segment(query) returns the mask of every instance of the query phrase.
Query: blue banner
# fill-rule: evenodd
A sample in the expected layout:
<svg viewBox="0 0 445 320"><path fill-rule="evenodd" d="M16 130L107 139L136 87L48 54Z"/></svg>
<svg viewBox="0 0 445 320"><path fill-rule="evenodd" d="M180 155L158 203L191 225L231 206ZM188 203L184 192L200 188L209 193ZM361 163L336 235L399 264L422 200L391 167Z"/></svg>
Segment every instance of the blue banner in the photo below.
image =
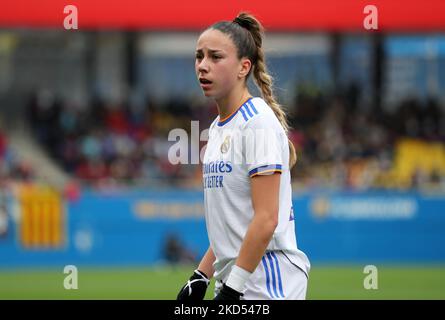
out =
<svg viewBox="0 0 445 320"><path fill-rule="evenodd" d="M0 231L0 267L78 265L104 266L109 265L149 265L171 261L197 261L209 247L204 217L202 191L171 190L167 191L139 191L112 193L84 192L77 201L65 203L61 230L62 244L56 247L48 246L44 242L31 246L24 245L23 233L28 232L28 239L38 239L36 234L55 231L41 231L39 226L46 226L43 220L39 224L34 223L27 228L24 224L24 210L19 200L12 197L1 214ZM298 245L308 256L312 262L347 263L424 263L445 261L445 197L406 193L321 193L295 194L293 201ZM31 210L27 215L39 213ZM42 219L46 219L42 211Z"/></svg>

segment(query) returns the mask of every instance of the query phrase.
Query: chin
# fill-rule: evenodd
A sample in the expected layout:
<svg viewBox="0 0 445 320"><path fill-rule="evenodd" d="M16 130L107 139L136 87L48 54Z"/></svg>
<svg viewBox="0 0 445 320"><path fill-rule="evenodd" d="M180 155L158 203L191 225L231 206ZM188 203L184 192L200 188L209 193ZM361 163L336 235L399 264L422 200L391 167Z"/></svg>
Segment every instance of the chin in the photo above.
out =
<svg viewBox="0 0 445 320"><path fill-rule="evenodd" d="M204 96L209 98L213 98L216 96L210 91L203 91Z"/></svg>

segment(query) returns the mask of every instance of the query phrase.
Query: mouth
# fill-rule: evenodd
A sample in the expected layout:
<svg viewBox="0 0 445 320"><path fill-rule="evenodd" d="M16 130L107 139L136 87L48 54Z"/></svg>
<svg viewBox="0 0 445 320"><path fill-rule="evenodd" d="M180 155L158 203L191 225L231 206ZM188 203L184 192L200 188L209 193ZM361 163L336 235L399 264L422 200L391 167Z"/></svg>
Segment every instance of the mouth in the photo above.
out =
<svg viewBox="0 0 445 320"><path fill-rule="evenodd" d="M200 82L202 88L205 89L209 87L212 83L213 82L205 78L199 78L199 82Z"/></svg>

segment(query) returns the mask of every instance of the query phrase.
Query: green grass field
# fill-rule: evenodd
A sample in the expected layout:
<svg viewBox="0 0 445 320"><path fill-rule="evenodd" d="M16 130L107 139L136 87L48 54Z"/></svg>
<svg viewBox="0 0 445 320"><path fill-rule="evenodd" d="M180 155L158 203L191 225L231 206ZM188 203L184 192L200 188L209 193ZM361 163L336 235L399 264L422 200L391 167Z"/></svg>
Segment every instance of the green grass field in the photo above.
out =
<svg viewBox="0 0 445 320"><path fill-rule="evenodd" d="M65 290L63 284L66 275L62 270L53 269L32 271L28 270L14 271L0 270L0 299L146 299L150 300L175 299L177 292L192 272L193 267L181 266L183 267L123 268L102 268L78 267L78 290ZM311 271L307 299L445 299L445 266L411 267L378 266L378 290L364 290L363 281L366 276L363 272L363 266L313 266ZM207 294L207 299L211 299L213 287L213 281L210 289Z"/></svg>

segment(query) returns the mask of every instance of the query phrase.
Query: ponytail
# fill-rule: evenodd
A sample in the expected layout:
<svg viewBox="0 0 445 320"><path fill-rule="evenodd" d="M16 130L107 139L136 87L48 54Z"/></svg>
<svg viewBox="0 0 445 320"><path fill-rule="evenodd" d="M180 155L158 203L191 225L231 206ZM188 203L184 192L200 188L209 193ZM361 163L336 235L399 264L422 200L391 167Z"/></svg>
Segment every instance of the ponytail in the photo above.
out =
<svg viewBox="0 0 445 320"><path fill-rule="evenodd" d="M251 57L247 56L252 59L254 78L256 84L260 90L263 98L269 106L271 108L281 124L287 135L290 128L289 127L286 114L278 102L277 102L273 92L273 79L268 72L267 69L264 52L262 46L262 42L264 29L258 20L250 14L244 13L240 13L234 20L233 22L246 30L251 34L256 48L255 53ZM292 142L288 138L289 148L289 167L291 168L296 164L297 158L295 148Z"/></svg>

